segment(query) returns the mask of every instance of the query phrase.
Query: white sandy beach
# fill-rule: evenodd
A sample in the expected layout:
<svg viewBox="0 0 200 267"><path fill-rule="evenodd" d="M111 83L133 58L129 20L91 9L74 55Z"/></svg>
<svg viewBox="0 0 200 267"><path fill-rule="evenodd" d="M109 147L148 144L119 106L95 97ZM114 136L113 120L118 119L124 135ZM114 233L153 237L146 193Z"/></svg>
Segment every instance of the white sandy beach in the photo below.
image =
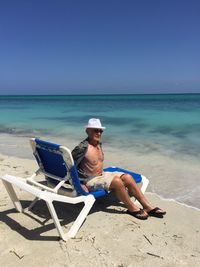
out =
<svg viewBox="0 0 200 267"><path fill-rule="evenodd" d="M147 193L148 198L156 205L161 207L167 210L167 215L164 219L150 218L146 221L140 221L124 213L125 209L124 206L117 202L113 195L101 199L97 201L75 238L65 242L58 239L57 234L44 202L39 201L34 208L32 213L22 214L16 212L8 196L2 183L0 183L0 209L1 213L0 232L0 266L7 266L107 266L188 266L200 266L200 211L196 209L179 204L174 201L161 200L156 194ZM28 177L37 167L35 161L7 156L0 155L0 175L7 173L24 177ZM73 207L57 203L56 208L60 218L63 222L63 229L67 228L80 210L79 206ZM18 190L18 194L22 200L23 207L27 207L31 200L31 196L24 192Z"/></svg>

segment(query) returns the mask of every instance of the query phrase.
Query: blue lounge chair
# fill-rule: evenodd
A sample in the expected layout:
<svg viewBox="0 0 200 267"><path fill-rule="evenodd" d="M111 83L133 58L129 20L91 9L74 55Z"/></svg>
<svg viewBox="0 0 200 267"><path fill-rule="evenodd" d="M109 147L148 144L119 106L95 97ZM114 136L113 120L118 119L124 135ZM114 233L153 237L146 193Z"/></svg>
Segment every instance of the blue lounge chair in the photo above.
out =
<svg viewBox="0 0 200 267"><path fill-rule="evenodd" d="M75 236L89 212L97 198L104 196L109 193L105 190L98 190L94 192L85 192L81 186L79 179L77 170L72 157L71 152L68 148L38 139L31 139L30 141L33 152L39 166L39 169L30 177L25 180L21 178L17 178L13 176L7 175L1 177L6 188L17 210L21 212L23 211L21 207L20 203L12 186L12 184L17 186L35 195L36 197L29 207L30 210L38 199L42 199L46 202L55 225L61 238L64 240ZM55 210L53 204L54 201L59 201L67 203L76 204L82 202L85 204L83 208L68 232L69 233L64 234L59 221ZM114 167L110 167L103 170L106 171L122 171L131 174L137 182L142 184L141 190L144 194L149 182L147 178L141 175L122 169ZM40 174L45 176L47 183L45 184L37 181L36 178Z"/></svg>

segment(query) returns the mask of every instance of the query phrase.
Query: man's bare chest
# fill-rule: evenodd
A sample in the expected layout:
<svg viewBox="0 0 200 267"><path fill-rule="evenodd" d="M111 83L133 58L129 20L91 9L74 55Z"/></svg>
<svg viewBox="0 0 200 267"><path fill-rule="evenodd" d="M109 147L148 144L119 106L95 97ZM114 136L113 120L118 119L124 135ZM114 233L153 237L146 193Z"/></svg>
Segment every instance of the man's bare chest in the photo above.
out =
<svg viewBox="0 0 200 267"><path fill-rule="evenodd" d="M103 152L100 146L95 147L91 145L90 146L89 144L88 149L86 153L85 158L86 161L92 163L90 164L95 164L95 165L99 163L99 162L103 162L104 158Z"/></svg>

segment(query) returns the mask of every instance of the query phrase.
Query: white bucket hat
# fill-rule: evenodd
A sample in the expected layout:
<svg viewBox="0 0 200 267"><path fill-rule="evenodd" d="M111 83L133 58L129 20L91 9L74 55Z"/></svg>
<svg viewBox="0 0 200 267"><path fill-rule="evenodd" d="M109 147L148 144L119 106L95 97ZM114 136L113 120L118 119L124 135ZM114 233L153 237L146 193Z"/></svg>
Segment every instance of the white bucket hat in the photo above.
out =
<svg viewBox="0 0 200 267"><path fill-rule="evenodd" d="M103 127L101 124L101 123L100 119L95 118L91 118L90 120L89 118L88 124L84 127L87 128L91 128L100 129L104 129L107 127Z"/></svg>

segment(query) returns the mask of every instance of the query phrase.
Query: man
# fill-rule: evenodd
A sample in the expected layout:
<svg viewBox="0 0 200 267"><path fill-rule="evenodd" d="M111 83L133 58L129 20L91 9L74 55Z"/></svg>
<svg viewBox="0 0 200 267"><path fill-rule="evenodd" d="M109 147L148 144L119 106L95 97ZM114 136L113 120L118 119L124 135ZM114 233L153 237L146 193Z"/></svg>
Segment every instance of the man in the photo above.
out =
<svg viewBox="0 0 200 267"><path fill-rule="evenodd" d="M73 157L78 171L81 182L86 189L86 190L93 191L101 188L105 189L109 191L114 191L117 197L120 201L124 203L127 208L127 213L139 219L143 220L148 218L148 216L160 217L161 218L167 213L161 209L157 207L153 207L143 194L140 189L131 175L120 172L103 172L103 164L104 156L100 140L104 129L106 128L101 125L100 120L95 118L91 118L86 126L85 126L87 135L88 137L77 146L76 146L72 152ZM139 209L131 200L128 192L136 198L142 205L143 209Z"/></svg>

